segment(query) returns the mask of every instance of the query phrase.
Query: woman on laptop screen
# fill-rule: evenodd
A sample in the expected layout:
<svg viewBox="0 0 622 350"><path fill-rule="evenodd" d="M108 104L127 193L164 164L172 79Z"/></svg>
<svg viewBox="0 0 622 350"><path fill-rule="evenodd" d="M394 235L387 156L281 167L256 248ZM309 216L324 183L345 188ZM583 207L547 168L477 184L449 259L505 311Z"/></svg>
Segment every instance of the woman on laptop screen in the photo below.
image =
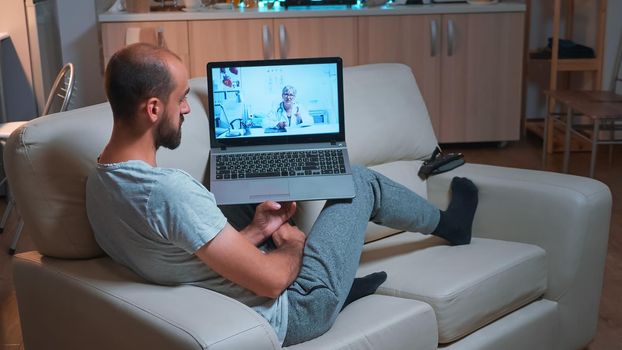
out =
<svg viewBox="0 0 622 350"><path fill-rule="evenodd" d="M286 85L282 90L282 100L278 105L273 114L272 112L264 122L264 127L269 128L284 129L309 126L313 124L313 119L309 114L305 107L296 101L297 89L290 85Z"/></svg>

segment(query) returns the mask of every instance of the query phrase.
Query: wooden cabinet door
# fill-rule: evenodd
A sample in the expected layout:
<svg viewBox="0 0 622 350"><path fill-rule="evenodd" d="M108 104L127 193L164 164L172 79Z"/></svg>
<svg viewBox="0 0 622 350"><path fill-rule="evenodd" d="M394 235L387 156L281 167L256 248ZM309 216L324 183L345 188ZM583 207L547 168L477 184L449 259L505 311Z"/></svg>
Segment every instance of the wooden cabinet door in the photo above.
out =
<svg viewBox="0 0 622 350"><path fill-rule="evenodd" d="M189 21L189 43L192 48L190 63L190 77L206 76L206 64L211 61L240 60L247 60L273 58L273 44L274 36L272 32L272 19L243 19L239 20L217 20Z"/></svg>
<svg viewBox="0 0 622 350"><path fill-rule="evenodd" d="M345 66L357 65L357 50L356 17L324 17L322 18L306 18L274 19L274 50L276 58L326 57L331 56L337 56L342 58Z"/></svg>
<svg viewBox="0 0 622 350"><path fill-rule="evenodd" d="M440 142L461 142L506 141L519 139L520 123L523 46L523 13L495 13L493 14L471 14L443 15L443 50L441 72L441 77Z"/></svg>
<svg viewBox="0 0 622 350"><path fill-rule="evenodd" d="M407 15L405 16L370 16L360 17L358 23L359 45L358 53L359 59L359 64L384 63L401 63L410 66L416 79L417 83L427 107L435 132L438 138L439 130L440 77L441 37L441 17L436 15Z"/></svg>
<svg viewBox="0 0 622 350"><path fill-rule="evenodd" d="M113 54L120 49L126 46L126 43L131 43L136 40L140 42L144 42L164 46L178 55L189 69L189 59L188 30L186 21L161 21L159 22L132 22L102 23L102 39L104 59L104 65L106 65Z"/></svg>

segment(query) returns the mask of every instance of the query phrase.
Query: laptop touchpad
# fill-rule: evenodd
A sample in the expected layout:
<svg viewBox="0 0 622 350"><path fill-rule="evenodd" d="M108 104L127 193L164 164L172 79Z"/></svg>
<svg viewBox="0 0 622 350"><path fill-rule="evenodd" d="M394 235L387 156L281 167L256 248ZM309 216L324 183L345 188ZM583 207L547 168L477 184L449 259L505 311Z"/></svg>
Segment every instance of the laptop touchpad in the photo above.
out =
<svg viewBox="0 0 622 350"><path fill-rule="evenodd" d="M251 197L262 196L270 196L289 195L289 181L286 179L276 179L272 180L263 180L249 186L249 194Z"/></svg>

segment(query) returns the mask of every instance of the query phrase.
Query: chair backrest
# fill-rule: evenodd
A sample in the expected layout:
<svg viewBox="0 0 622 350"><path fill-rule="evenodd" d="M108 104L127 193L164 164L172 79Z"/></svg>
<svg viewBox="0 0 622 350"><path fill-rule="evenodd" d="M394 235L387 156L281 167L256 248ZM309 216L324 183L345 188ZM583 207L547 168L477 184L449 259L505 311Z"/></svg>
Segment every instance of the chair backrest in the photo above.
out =
<svg viewBox="0 0 622 350"><path fill-rule="evenodd" d="M57 113L66 111L69 105L75 86L75 80L74 67L72 63L66 63L59 72L53 84L47 99L42 115Z"/></svg>

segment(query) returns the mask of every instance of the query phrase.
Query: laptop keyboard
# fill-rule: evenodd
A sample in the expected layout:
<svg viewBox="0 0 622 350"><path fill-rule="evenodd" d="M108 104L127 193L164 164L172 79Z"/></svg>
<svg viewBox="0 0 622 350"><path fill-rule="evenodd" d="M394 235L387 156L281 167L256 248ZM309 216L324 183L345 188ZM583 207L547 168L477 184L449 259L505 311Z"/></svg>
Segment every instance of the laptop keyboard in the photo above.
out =
<svg viewBox="0 0 622 350"><path fill-rule="evenodd" d="M228 179L274 177L305 176L309 176L342 174L346 173L344 162L343 152L340 148L339 150L322 150L300 151L270 152L216 155L216 179Z"/></svg>

